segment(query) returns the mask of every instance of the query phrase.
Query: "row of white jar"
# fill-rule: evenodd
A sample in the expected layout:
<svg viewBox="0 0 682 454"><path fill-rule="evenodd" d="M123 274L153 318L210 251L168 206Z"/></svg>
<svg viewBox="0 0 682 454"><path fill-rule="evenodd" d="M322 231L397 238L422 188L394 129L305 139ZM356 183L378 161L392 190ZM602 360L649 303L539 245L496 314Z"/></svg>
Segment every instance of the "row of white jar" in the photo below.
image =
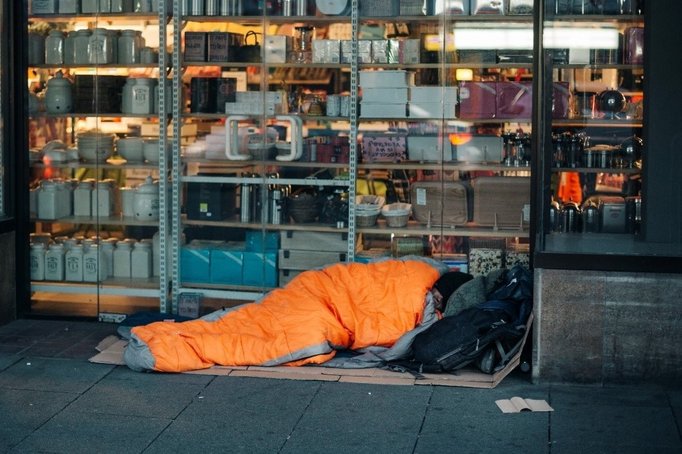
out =
<svg viewBox="0 0 682 454"><path fill-rule="evenodd" d="M158 246L153 239L145 239L138 241L133 239L117 240L113 238L101 241L87 239L80 242L74 238L69 238L63 241L46 243L41 241L32 242L30 246L30 264L31 280L36 281L98 282L108 278L135 278L146 279L159 275L158 252Z"/></svg>
<svg viewBox="0 0 682 454"><path fill-rule="evenodd" d="M159 0L31 0L30 10L31 14L41 15L42 14L77 14L81 13L86 14L97 13L154 12L158 12Z"/></svg>
<svg viewBox="0 0 682 454"><path fill-rule="evenodd" d="M125 218L135 219L139 221L157 221L159 217L159 183L148 176L144 182L134 187L125 187L119 188L115 181L108 179L97 182L91 179L81 181L75 180L50 179L42 180L40 186L30 191L30 209L40 220L54 220L72 216L93 217L106 218L120 214Z"/></svg>
<svg viewBox="0 0 682 454"><path fill-rule="evenodd" d="M150 64L158 61L158 50L147 46L141 31L127 29L123 30L96 28L92 29L82 29L66 32L59 30L50 30L47 37L37 33L29 33L28 58L29 65L50 64L55 65L68 64Z"/></svg>

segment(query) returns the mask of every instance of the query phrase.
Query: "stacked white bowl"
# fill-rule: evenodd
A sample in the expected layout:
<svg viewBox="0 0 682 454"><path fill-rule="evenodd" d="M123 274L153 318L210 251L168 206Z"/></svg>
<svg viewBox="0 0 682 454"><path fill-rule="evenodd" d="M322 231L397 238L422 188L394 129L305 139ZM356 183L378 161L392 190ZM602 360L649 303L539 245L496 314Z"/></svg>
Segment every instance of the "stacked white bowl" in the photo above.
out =
<svg viewBox="0 0 682 454"><path fill-rule="evenodd" d="M76 134L76 140L79 157L86 162L102 163L112 156L114 149L114 135L100 132L96 130L91 130Z"/></svg>

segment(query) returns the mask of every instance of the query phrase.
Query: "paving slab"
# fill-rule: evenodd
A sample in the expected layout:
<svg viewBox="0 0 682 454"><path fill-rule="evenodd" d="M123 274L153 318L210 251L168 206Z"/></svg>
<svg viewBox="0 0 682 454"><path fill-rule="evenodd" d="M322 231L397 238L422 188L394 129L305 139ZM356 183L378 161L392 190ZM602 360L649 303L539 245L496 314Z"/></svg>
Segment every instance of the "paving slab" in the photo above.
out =
<svg viewBox="0 0 682 454"><path fill-rule="evenodd" d="M323 383L284 447L283 453L311 452L316 453L409 453L413 451L432 391L432 388L420 387L388 386L373 384L338 383Z"/></svg>
<svg viewBox="0 0 682 454"><path fill-rule="evenodd" d="M300 419L319 389L320 382L312 382L221 376L212 381L200 395L182 412L145 453L190 452L270 453L277 453L286 442Z"/></svg>
<svg viewBox="0 0 682 454"><path fill-rule="evenodd" d="M50 358L25 357L3 370L0 374L0 388L24 389L29 390L64 392L80 393L85 391L110 372L113 366L89 363L84 361Z"/></svg>
<svg viewBox="0 0 682 454"><path fill-rule="evenodd" d="M21 357L13 354L1 353L0 354L0 371L1 371L9 367L20 360L21 360Z"/></svg>
<svg viewBox="0 0 682 454"><path fill-rule="evenodd" d="M130 454L143 452L170 423L169 419L160 418L150 415L143 417L102 414L87 414L66 410L55 416L27 437L9 452L14 453L32 453L36 452L74 454L80 453L91 454L123 453ZM170 449L166 452L179 452Z"/></svg>
<svg viewBox="0 0 682 454"><path fill-rule="evenodd" d="M84 413L143 417L150 416L161 418L174 419L182 412L205 387L202 383L191 384L184 381L173 380L171 376L156 375L147 377L141 377L137 380L125 380L107 377L92 386L77 400L69 407L69 411L76 411Z"/></svg>
<svg viewBox="0 0 682 454"><path fill-rule="evenodd" d="M508 399L515 396L546 400L548 391L546 387L534 387L528 383L519 382L507 384L503 383L493 389L449 388L435 388L415 452L423 453L436 452L507 452L544 453L548 452L548 443L547 432L551 415L547 413L536 413L528 412L513 414L503 414L494 402L499 399Z"/></svg>
<svg viewBox="0 0 682 454"><path fill-rule="evenodd" d="M6 452L27 437L62 410L79 396L75 393L67 393L45 392L32 390L0 389L0 435L0 452Z"/></svg>
<svg viewBox="0 0 682 454"><path fill-rule="evenodd" d="M636 387L625 386L602 388L579 386L553 386L551 390L551 404L555 409L551 422L551 434L552 452L569 452L578 445L592 447L598 452L607 446L613 452L663 452L672 449L682 453L682 444L674 412L668 394L663 390L657 387L640 386Z"/></svg>

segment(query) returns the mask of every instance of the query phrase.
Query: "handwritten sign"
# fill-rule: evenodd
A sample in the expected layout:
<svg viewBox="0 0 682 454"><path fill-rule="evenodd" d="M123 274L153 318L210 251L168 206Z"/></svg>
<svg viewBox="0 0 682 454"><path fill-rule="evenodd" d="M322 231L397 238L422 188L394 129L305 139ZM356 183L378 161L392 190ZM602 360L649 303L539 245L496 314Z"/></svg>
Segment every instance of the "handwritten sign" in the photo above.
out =
<svg viewBox="0 0 682 454"><path fill-rule="evenodd" d="M364 134L362 142L363 162L399 162L407 159L406 135L402 134Z"/></svg>

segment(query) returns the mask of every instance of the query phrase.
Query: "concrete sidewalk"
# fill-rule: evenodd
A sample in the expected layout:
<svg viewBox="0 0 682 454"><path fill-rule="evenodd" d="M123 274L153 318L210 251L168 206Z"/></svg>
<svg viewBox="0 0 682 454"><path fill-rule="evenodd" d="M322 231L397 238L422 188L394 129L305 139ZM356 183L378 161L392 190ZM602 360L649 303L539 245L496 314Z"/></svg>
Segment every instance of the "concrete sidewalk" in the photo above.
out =
<svg viewBox="0 0 682 454"><path fill-rule="evenodd" d="M99 340L115 331L115 326L98 323L22 320L0 327L0 452L25 453L43 452L58 453L152 453L183 452L222 453L495 453L682 453L682 388L651 385L635 386L599 386L529 383L527 374L513 373L494 389L459 388L436 386L399 386L179 374L141 374L121 367L87 362ZM494 401L515 396L545 400L554 408L554 412L503 414Z"/></svg>

